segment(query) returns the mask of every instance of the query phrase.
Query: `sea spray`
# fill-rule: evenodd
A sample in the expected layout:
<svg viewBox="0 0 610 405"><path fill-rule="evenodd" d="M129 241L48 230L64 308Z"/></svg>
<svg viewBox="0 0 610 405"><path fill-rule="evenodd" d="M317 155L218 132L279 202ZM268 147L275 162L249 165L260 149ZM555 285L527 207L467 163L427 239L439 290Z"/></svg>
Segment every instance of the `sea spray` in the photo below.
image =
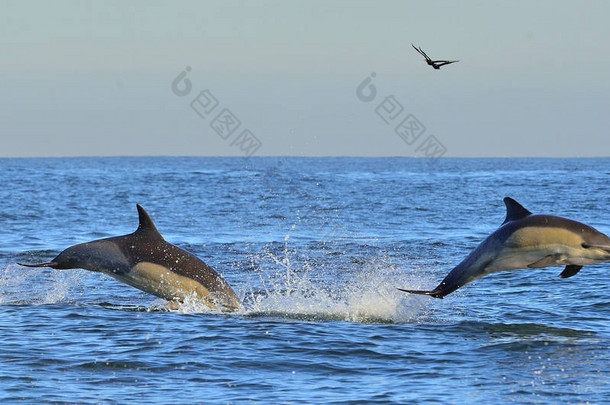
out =
<svg viewBox="0 0 610 405"><path fill-rule="evenodd" d="M395 265L380 257L356 260L344 272L339 269L330 269L310 259L297 257L298 265L294 265L292 257L297 254L289 249L287 236L282 250L275 254L272 249L264 249L263 256L264 266L267 270L258 272L259 289L251 288L244 301L246 315L271 315L309 320L335 320L372 323L396 323L411 322L427 310L427 300L420 297L407 296L396 289L397 286L411 284L414 280L407 280L404 273ZM269 262L275 264L273 270L268 269ZM332 272L334 277L325 277L326 272Z"/></svg>
<svg viewBox="0 0 610 405"><path fill-rule="evenodd" d="M88 276L85 270L61 271L34 269L27 269L15 264L9 264L0 271L0 304L5 305L37 305L54 304L65 301L75 287L82 286L83 282Z"/></svg>

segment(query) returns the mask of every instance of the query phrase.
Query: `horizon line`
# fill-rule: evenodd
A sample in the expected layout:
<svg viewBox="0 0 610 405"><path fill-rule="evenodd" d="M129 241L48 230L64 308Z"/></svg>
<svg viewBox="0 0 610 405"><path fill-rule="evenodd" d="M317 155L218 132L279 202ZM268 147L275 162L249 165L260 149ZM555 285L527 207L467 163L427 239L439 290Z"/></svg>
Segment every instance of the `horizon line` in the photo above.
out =
<svg viewBox="0 0 610 405"><path fill-rule="evenodd" d="M247 160L261 158L306 158L315 159L336 158L381 159L402 159L425 160L435 160L439 159L443 160L460 159L584 159L609 159L610 155L606 156L442 156L438 157L387 155L379 156L349 155L324 155L320 156L314 155L257 155L253 156L233 155L68 155L64 156L0 156L0 159L91 159L134 158L211 158L242 159Z"/></svg>

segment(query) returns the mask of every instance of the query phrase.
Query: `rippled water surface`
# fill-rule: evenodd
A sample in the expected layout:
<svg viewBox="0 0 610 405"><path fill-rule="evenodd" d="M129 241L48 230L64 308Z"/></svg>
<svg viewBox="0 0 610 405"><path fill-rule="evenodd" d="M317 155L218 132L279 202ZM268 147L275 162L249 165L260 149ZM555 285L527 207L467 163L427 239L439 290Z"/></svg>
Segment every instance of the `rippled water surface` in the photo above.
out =
<svg viewBox="0 0 610 405"><path fill-rule="evenodd" d="M0 402L159 403L506 403L606 403L610 401L610 300L607 295L610 264L588 266L572 279L558 279L561 267L497 273L467 285L442 300L402 294L395 287L430 289L505 219L503 196L513 197L531 211L570 217L610 234L610 159L462 159L250 158L93 158L85 159L1 159L0 219L4 229L0 234ZM165 302L101 274L84 271L23 268L16 263L48 261L71 244L133 232L137 225L136 202L148 211L165 239L197 255L223 275L244 302L240 313L230 315L211 312L195 301L170 310Z"/></svg>

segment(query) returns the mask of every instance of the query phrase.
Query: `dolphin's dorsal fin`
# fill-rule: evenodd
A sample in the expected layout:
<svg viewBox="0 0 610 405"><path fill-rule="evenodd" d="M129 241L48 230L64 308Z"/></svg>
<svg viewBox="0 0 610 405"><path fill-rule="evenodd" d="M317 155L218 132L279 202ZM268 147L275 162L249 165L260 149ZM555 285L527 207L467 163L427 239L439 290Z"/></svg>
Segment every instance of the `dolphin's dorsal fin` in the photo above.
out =
<svg viewBox="0 0 610 405"><path fill-rule="evenodd" d="M509 197L505 197L504 202L506 206L507 212L505 220L502 224L512 221L524 218L532 214L530 211L525 208L515 200Z"/></svg>
<svg viewBox="0 0 610 405"><path fill-rule="evenodd" d="M145 210L137 203L137 207L139 218L139 225L135 233L146 233L153 236L163 239L161 235L156 228L152 220Z"/></svg>

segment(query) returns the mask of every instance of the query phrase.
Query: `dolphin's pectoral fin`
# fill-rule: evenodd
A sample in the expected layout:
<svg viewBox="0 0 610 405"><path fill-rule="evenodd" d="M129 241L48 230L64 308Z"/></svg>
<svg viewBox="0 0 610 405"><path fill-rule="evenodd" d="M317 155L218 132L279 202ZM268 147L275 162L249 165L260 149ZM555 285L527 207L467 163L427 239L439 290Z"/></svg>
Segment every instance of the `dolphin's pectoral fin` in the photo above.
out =
<svg viewBox="0 0 610 405"><path fill-rule="evenodd" d="M554 255L550 255L546 256L539 260L528 265L527 267L530 268L542 268L557 265L558 263L561 259L561 255L555 254Z"/></svg>
<svg viewBox="0 0 610 405"><path fill-rule="evenodd" d="M559 275L560 278L568 278L573 276L579 272L581 270L583 266L577 265L567 265L565 268Z"/></svg>
<svg viewBox="0 0 610 405"><path fill-rule="evenodd" d="M410 290L398 288L398 290L408 293L413 294L422 295L426 295L431 296L435 298L443 299L443 298L445 294L442 294L440 291L436 290L428 291L414 290Z"/></svg>

